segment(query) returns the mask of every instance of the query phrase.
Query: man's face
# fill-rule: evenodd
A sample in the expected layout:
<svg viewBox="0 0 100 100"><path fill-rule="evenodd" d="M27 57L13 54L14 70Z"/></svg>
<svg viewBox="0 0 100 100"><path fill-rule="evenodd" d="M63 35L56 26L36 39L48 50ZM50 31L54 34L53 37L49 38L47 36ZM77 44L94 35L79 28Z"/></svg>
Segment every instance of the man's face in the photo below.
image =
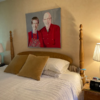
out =
<svg viewBox="0 0 100 100"><path fill-rule="evenodd" d="M45 26L48 28L50 27L51 23L51 15L48 13L47 12L44 16L44 17L43 21Z"/></svg>
<svg viewBox="0 0 100 100"><path fill-rule="evenodd" d="M32 20L32 28L35 30L37 30L38 26L38 21L36 20Z"/></svg>

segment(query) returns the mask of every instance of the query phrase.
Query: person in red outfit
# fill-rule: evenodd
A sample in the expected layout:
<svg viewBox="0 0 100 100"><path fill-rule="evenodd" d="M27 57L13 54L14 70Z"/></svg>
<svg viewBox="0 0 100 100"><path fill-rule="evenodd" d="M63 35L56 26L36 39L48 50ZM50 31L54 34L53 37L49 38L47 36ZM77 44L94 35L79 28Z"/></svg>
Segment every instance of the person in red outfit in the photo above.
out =
<svg viewBox="0 0 100 100"><path fill-rule="evenodd" d="M42 35L43 43L44 47L55 48L60 48L61 47L60 42L60 27L57 25L55 25L51 23L52 19L51 14L48 12L47 11L44 15L43 20L45 27L43 27L40 31Z"/></svg>
<svg viewBox="0 0 100 100"><path fill-rule="evenodd" d="M28 46L31 47L43 47L43 44L41 32L37 30L39 23L39 19L37 17L33 17L31 23L32 27L32 31L28 32Z"/></svg>

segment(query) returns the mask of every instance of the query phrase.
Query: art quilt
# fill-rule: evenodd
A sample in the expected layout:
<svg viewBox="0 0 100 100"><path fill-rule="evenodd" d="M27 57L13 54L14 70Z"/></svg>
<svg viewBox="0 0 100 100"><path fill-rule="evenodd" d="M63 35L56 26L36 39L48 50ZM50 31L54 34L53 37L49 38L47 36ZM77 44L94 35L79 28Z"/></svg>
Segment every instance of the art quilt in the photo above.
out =
<svg viewBox="0 0 100 100"><path fill-rule="evenodd" d="M57 8L55 9L47 10L38 12L30 13L26 14L26 19L27 31L28 43L28 47L43 48L61 48L61 8Z"/></svg>

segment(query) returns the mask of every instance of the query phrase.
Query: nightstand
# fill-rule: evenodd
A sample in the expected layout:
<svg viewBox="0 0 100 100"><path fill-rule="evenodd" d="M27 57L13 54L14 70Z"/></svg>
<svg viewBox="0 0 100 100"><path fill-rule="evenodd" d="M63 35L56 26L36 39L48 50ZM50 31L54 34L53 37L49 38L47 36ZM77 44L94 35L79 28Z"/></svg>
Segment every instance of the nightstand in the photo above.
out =
<svg viewBox="0 0 100 100"><path fill-rule="evenodd" d="M6 64L4 63L2 63L1 62L0 67L2 67Z"/></svg>
<svg viewBox="0 0 100 100"><path fill-rule="evenodd" d="M90 89L90 83L86 83L83 88L82 91L84 91L84 100L100 100L100 92L96 91Z"/></svg>

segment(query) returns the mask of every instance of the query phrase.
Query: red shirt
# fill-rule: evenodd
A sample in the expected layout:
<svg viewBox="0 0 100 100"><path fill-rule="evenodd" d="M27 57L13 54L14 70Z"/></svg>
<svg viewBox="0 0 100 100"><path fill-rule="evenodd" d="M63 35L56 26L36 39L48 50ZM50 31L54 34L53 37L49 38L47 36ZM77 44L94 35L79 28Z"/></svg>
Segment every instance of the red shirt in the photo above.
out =
<svg viewBox="0 0 100 100"><path fill-rule="evenodd" d="M37 39L37 34L33 34L33 39Z"/></svg>
<svg viewBox="0 0 100 100"><path fill-rule="evenodd" d="M45 27L43 27L40 31L42 35L43 43L44 47L48 47L52 48L56 47L54 48L60 48L61 47L60 44L60 27L57 25L51 24L48 32L47 31Z"/></svg>
<svg viewBox="0 0 100 100"><path fill-rule="evenodd" d="M37 34L33 34L31 30L29 33L28 31L28 46L31 47L29 46L36 47L43 47L43 42L41 34L42 33L38 31Z"/></svg>

